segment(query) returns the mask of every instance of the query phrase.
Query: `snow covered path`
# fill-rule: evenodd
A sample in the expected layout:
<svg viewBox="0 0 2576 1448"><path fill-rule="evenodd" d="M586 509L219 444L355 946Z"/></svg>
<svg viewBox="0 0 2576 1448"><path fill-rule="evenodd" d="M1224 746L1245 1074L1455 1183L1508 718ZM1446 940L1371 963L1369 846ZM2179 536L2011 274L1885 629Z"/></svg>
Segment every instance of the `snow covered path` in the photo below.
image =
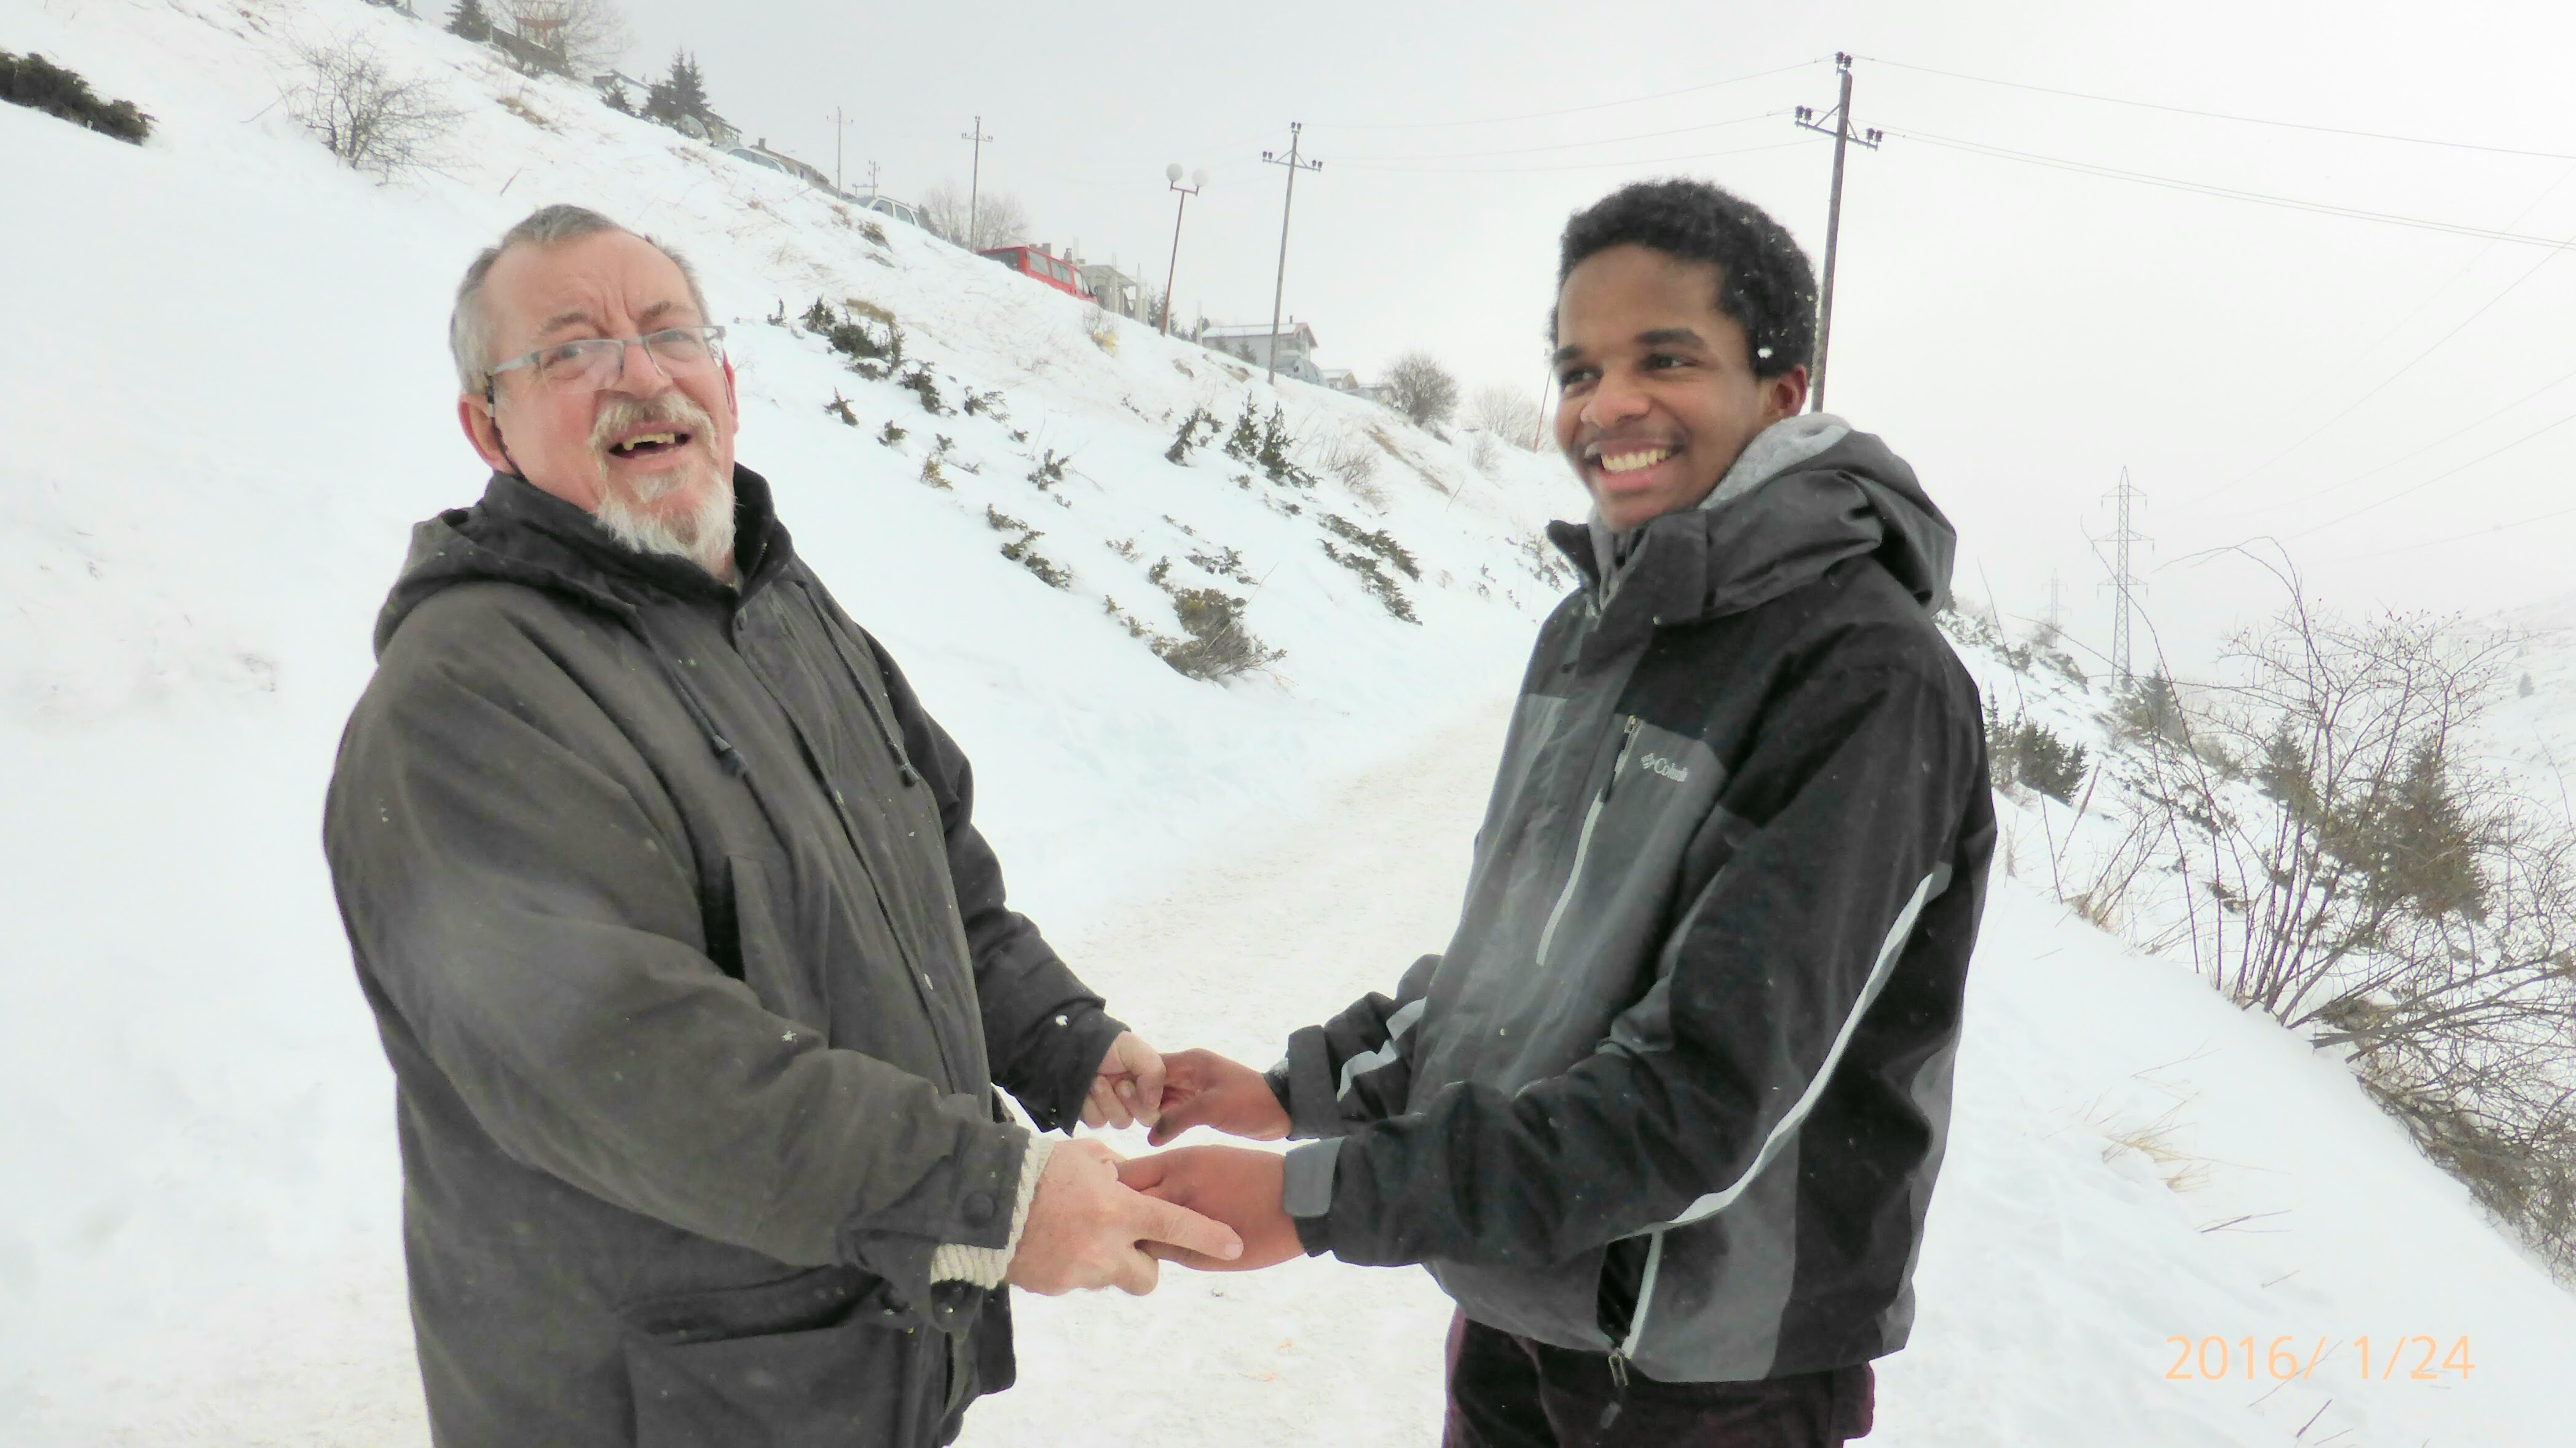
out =
<svg viewBox="0 0 2576 1448"><path fill-rule="evenodd" d="M1997 1445L2545 1445L2565 1442L2558 1369L2576 1350L2576 1304L2482 1222L2459 1187L2424 1162L2339 1069L2166 964L2137 958L2017 882L1999 879L1976 966L1953 1140L1917 1281L1922 1305L1912 1347L1881 1364L1878 1446L1957 1448ZM1199 1044L1266 1065L1290 1030L1390 981L1449 933L1504 716L1493 709L1345 788L1278 832L1210 844L1207 863L1152 902L1061 944L1119 1012L1167 1049ZM1168 1269L1156 1295L1020 1299L1021 1384L978 1405L963 1442L974 1447L1129 1448L1141 1443L1421 1445L1436 1441L1445 1301L1419 1272L1353 1269L1322 1259L1237 1278ZM56 1399L75 1412L14 1443L416 1448L426 1443L393 1242L359 1260L314 1263L301 1284L238 1300L162 1340L139 1344ZM2295 1374L2276 1381L2272 1348L2285 1342Z"/></svg>

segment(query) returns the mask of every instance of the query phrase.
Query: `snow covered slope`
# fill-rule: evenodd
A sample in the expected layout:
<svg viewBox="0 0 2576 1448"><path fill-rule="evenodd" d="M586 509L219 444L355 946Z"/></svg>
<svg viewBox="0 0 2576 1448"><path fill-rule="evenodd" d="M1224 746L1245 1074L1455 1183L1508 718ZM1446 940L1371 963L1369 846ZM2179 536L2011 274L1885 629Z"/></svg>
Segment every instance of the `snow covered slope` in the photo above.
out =
<svg viewBox="0 0 2576 1448"><path fill-rule="evenodd" d="M388 1079L351 979L315 836L338 726L368 673L367 630L413 520L477 492L441 341L449 288L473 250L540 201L580 200L657 232L699 264L743 372L745 460L771 477L800 544L977 758L984 813L1023 903L1154 1039L1266 1058L1287 1029L1340 1005L1446 935L1506 695L1552 584L1529 545L1538 519L1577 501L1555 464L1444 441L1314 388L1267 389L1206 353L1116 322L887 221L877 241L813 196L357 0L0 0L0 49L42 51L160 118L141 150L0 105L0 272L11 284L0 419L0 752L12 825L0 849L9 949L0 1085L0 1444L423 1444L403 1309ZM1916 1345L1886 1365L1880 1443L2560 1443L2555 1366L2576 1349L2576 1312L2332 1066L2164 963L2136 959L2021 884L2002 881L1980 953L1950 1158L1922 1267ZM1302 1263L1249 1280L1172 1275L1158 1296L1027 1303L1024 1387L979 1409L970 1443L1422 1443L1436 1417L1441 1300L1420 1276ZM467 112L439 172L382 188L337 166L274 105L297 42L359 33ZM1247 599L1246 625L1285 657L1226 685L1181 678L1108 610L1180 634L1166 584ZM797 320L816 299L890 312L947 413L891 378L861 379ZM1194 408L1231 422L1278 403L1315 485L1281 484L1212 441L1179 466L1164 454ZM1403 623L1325 543L1391 577L1421 622ZM1419 562L1413 579L1349 535L1382 533ZM1001 549L1021 544L1071 576L1059 590ZM2269 1348L2292 1343L2304 1375L2276 1385ZM2438 1345L2382 1378L2396 1336Z"/></svg>

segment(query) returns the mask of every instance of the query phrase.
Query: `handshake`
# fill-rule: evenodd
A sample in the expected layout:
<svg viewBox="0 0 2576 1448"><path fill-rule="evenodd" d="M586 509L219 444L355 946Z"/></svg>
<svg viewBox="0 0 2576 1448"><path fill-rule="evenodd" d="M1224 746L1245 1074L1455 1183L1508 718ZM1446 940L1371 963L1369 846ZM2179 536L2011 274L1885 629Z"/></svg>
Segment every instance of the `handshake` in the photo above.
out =
<svg viewBox="0 0 2576 1448"><path fill-rule="evenodd" d="M1246 1271L1274 1265L1303 1252L1295 1226L1283 1209L1283 1157L1273 1153L1210 1144L1125 1160L1096 1139L1060 1144L1046 1162L1006 1281L1043 1296L1113 1285L1138 1296L1154 1289L1160 1259L1210 1271ZM1083 1111L1084 1123L1096 1128L1144 1123L1157 1147L1197 1125L1253 1140L1276 1140L1287 1135L1291 1121L1260 1072L1209 1051L1190 1050L1163 1057L1132 1033L1117 1037L1100 1068Z"/></svg>

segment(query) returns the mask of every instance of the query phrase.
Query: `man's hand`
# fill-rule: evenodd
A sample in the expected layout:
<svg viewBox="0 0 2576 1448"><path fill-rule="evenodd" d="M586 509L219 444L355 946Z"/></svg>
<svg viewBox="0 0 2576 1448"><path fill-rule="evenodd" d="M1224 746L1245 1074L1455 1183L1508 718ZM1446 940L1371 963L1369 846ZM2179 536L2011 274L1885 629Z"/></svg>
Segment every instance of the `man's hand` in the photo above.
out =
<svg viewBox="0 0 2576 1448"><path fill-rule="evenodd" d="M1225 1224L1241 1237L1241 1254L1228 1260L1211 1257L1175 1243L1178 1250L1150 1247L1157 1255L1203 1271L1247 1271L1271 1266L1304 1253L1295 1225L1283 1209L1284 1157L1270 1152L1214 1145L1178 1149L1119 1163L1119 1180L1144 1194Z"/></svg>
<svg viewBox="0 0 2576 1448"><path fill-rule="evenodd" d="M1292 1122L1261 1072L1207 1050L1194 1049L1163 1057L1159 1121L1153 1121L1148 1141L1158 1148L1193 1126L1205 1125L1231 1135L1258 1140L1274 1140L1287 1136Z"/></svg>
<svg viewBox="0 0 2576 1448"><path fill-rule="evenodd" d="M1157 1253L1192 1262L1227 1263L1242 1253L1243 1243L1232 1229L1173 1203L1146 1196L1120 1183L1115 1152L1102 1143L1086 1139L1064 1143L1052 1151L1031 1203L1028 1219L1005 1279L1011 1285L1049 1296L1114 1285L1136 1296L1151 1292L1158 1279Z"/></svg>
<svg viewBox="0 0 2576 1448"><path fill-rule="evenodd" d="M1150 1127L1158 1123L1166 1079L1165 1059L1133 1032L1123 1032L1111 1044L1101 1062L1080 1116L1083 1124L1096 1130L1106 1127L1125 1129L1140 1121Z"/></svg>

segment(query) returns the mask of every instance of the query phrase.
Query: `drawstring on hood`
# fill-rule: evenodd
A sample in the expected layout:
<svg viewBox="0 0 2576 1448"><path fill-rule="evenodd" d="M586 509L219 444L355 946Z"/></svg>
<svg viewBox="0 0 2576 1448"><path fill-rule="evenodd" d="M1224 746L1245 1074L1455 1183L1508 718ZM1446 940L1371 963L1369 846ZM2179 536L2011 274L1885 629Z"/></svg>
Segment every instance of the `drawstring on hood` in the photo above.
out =
<svg viewBox="0 0 2576 1448"><path fill-rule="evenodd" d="M708 709L687 681L681 662L651 647L648 638L645 646L655 659L726 772L737 779L748 779L749 768L741 753L717 728ZM629 613L625 621L643 638L640 622Z"/></svg>

